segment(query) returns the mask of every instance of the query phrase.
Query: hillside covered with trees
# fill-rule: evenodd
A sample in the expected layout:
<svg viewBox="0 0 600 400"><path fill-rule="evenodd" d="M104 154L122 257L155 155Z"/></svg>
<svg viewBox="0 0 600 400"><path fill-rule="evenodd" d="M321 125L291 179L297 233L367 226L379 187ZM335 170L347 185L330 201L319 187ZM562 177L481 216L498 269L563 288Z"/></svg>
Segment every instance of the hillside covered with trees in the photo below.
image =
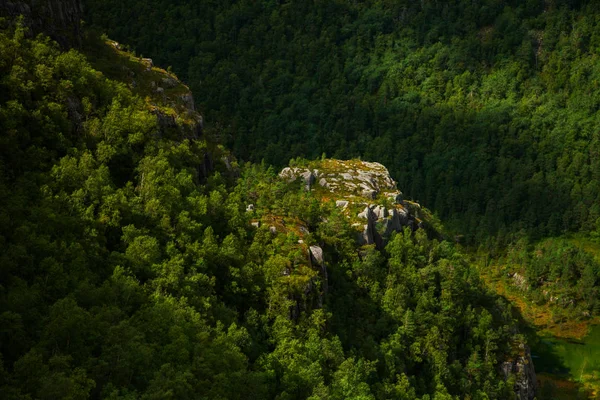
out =
<svg viewBox="0 0 600 400"><path fill-rule="evenodd" d="M241 159L281 166L294 156L315 159L323 155L344 159L358 156L385 164L406 194L430 208L469 240L481 242L492 234L501 238L523 229L533 238L570 231L598 232L600 213L599 67L600 18L594 1L554 0L359 1L138 1L94 0L85 3L88 22L145 55L150 54L163 65L168 65L191 86L210 133L226 142Z"/></svg>
<svg viewBox="0 0 600 400"><path fill-rule="evenodd" d="M565 371L548 342L522 317L542 310L545 324L577 323L582 335L565 337L573 347L600 313L600 87L600 15L593 1L561 0L350 1L138 0L17 0L0 4L0 397L8 399L404 399L411 400L556 398L555 383L538 386L528 345L546 344L545 371ZM574 365L595 383L566 396L585 398L600 382L585 360ZM517 309L490 287L512 300Z"/></svg>
<svg viewBox="0 0 600 400"><path fill-rule="evenodd" d="M381 251L371 245L359 246L352 223L332 201L317 198L296 181L285 181L266 165L237 164L227 151L202 133L200 119L190 103L187 89L170 73L123 51L117 43L90 34L82 38L82 50L64 49L44 35L32 37L22 25L4 19L0 33L0 364L0 392L3 399L270 399L504 399L514 397L517 383L527 378L513 366L529 357L506 302L485 290L476 272L452 244L427 235L424 229L395 231ZM289 230L251 223L253 219L277 217ZM306 250L308 245L320 247L323 259L318 265ZM526 397L532 397L535 383L531 382Z"/></svg>

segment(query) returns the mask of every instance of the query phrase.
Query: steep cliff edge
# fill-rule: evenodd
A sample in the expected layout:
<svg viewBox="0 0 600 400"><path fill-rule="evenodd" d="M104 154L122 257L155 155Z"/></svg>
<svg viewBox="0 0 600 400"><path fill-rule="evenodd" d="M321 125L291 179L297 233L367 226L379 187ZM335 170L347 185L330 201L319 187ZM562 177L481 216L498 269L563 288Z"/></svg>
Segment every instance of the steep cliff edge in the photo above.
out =
<svg viewBox="0 0 600 400"><path fill-rule="evenodd" d="M80 47L82 43L82 33L81 22L83 12L81 0L14 0L12 1L0 1L0 17L4 17L14 21L18 16L23 16L23 24L30 29L30 34L35 35L39 33L44 33L54 39L64 48L73 47Z"/></svg>
<svg viewBox="0 0 600 400"><path fill-rule="evenodd" d="M203 162L199 167L199 175L205 179L212 170L219 169L234 178L238 173L236 162L229 151L215 141L208 139L204 134L204 126L203 117L196 108L193 96L189 87L185 84L173 73L155 65L152 59L134 55L119 43L105 37L99 37L90 32L85 34L81 50L95 69L103 73L107 78L121 82L134 94L143 99L147 109L157 117L160 136L176 140L188 139L192 140L203 139L208 149L204 154Z"/></svg>
<svg viewBox="0 0 600 400"><path fill-rule="evenodd" d="M382 164L357 160L346 160L327 159L304 163L300 166L285 167L279 174L279 179L292 185L297 183L321 204L329 204L347 218L355 232L356 246L357 250L366 245L373 245L378 249L382 250L393 232L400 232L407 228L412 231L427 227L433 230L433 218L427 210L421 208L418 204L404 199L386 168ZM280 271L281 283L291 280L301 282L299 291L289 294L289 317L295 320L303 311L313 308L321 308L328 291L328 256L319 242L314 240L308 222L287 215L265 210L253 204L248 204L246 211L254 228L267 230L273 237L283 241L285 237L294 237L294 243L286 243L295 255L290 257L292 262ZM322 222L327 219L321 216Z"/></svg>

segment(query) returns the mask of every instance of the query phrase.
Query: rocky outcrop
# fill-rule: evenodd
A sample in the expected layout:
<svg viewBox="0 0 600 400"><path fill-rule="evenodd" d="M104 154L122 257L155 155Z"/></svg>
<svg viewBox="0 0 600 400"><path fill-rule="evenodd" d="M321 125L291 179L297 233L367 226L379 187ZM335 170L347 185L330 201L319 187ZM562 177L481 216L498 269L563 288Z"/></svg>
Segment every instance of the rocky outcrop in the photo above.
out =
<svg viewBox="0 0 600 400"><path fill-rule="evenodd" d="M388 211L383 205L370 205L357 215L359 219L363 219L367 221L363 226L362 232L358 235L358 240L361 245L366 245L375 244L377 248L382 249L385 245L390 235L394 232L401 232L405 227L409 227L413 232L417 227L414 216L408 213L407 209L401 208L393 208Z"/></svg>
<svg viewBox="0 0 600 400"><path fill-rule="evenodd" d="M64 48L77 47L81 46L82 31L80 22L83 14L82 5L80 0L20 0L4 1L0 1L0 17L4 17L9 19L9 21L16 21L17 17L23 16L23 23L29 30L29 35L34 36L40 33L45 33L60 44Z"/></svg>
<svg viewBox="0 0 600 400"><path fill-rule="evenodd" d="M324 160L324 170L302 167L287 167L283 169L279 175L288 181L292 181L301 178L304 183L307 190L310 190L315 183L333 193L340 193L342 192L369 199L375 199L379 194L384 193L394 198L403 196L396 190L396 184L389 174L388 170L381 164L372 162L367 162L355 160L350 161L330 160Z"/></svg>
<svg viewBox="0 0 600 400"><path fill-rule="evenodd" d="M516 378L514 389L516 395L519 400L532 400L535 398L537 390L537 381L533 362L532 362L530 350L525 343L519 343L519 354L514 360L506 361L501 364L501 370L506 380L508 379L512 373Z"/></svg>
<svg viewBox="0 0 600 400"><path fill-rule="evenodd" d="M301 167L287 167L280 172L279 176L289 182L300 181L303 185L305 190L312 191L325 199L330 199L333 193L336 197L335 205L352 219L353 225L357 230L357 239L360 245L374 245L381 250L393 232L400 232L407 226L413 231L422 226L421 218L423 213L419 205L415 203L405 201L402 193L397 190L396 184L385 167L378 163L355 160L344 161L327 159L314 162L307 166ZM357 207L361 207L358 213L353 212Z"/></svg>
<svg viewBox="0 0 600 400"><path fill-rule="evenodd" d="M315 182L318 176L319 172L318 170L312 171L308 169L286 167L280 172L279 176L290 182L300 178L304 184L307 191L311 189Z"/></svg>

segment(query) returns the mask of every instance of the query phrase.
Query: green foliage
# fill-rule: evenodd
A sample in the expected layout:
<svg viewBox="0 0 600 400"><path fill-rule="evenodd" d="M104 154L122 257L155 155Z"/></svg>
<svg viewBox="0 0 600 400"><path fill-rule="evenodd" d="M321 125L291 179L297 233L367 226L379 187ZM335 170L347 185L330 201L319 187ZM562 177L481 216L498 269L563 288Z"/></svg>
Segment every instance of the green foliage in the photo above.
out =
<svg viewBox="0 0 600 400"><path fill-rule="evenodd" d="M509 283L517 288L533 300L540 304L548 304L553 311L554 316L558 319L564 316L570 318L583 318L598 314L600 310L599 296L600 284L600 264L594 256L576 244L576 240L561 238L549 238L534 245L530 244L524 239L509 247L505 259L500 259L499 263L511 266L503 270L503 274L508 274L512 277Z"/></svg>
<svg viewBox="0 0 600 400"><path fill-rule="evenodd" d="M96 71L84 56L73 50L64 52L43 36L28 40L19 26L15 31L0 30L0 325L0 390L7 398L214 399L263 399L506 398L511 389L498 372L498 364L510 355L513 324L507 307L488 294L462 256L450 243L429 239L424 231L399 233L392 238L385 252L357 247L350 221L331 203L322 203L294 183L286 183L263 165L245 165L238 180L218 172L200 173L212 145L202 140L164 135L156 116L127 86ZM317 265L308 254L310 244L323 247L326 265ZM372 26L373 30L382 24L371 16ZM277 85L286 86L285 75ZM263 223L256 229L250 221Z"/></svg>
<svg viewBox="0 0 600 400"><path fill-rule="evenodd" d="M190 84L211 131L225 139L240 159L282 167L295 157L316 159L325 153L337 159L361 158L384 163L406 195L422 203L464 234L469 242L524 229L533 237L578 230L595 231L600 213L598 109L600 99L598 57L600 22L594 1L458 1L450 2L372 0L356 2L330 1L303 2L207 1L141 1L125 3L115 0L86 1L87 19L118 39L155 56L159 63L172 65L177 74Z"/></svg>

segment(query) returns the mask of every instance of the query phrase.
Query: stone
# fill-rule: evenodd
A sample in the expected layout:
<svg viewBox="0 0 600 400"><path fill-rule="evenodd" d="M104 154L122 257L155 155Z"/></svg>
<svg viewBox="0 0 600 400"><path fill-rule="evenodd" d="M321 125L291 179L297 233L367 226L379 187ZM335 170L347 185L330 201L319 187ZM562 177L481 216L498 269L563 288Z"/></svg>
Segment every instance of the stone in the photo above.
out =
<svg viewBox="0 0 600 400"><path fill-rule="evenodd" d="M408 225L410 220L410 216L409 211L404 208L397 209L398 215L400 225L403 227Z"/></svg>
<svg viewBox="0 0 600 400"><path fill-rule="evenodd" d="M400 221L400 216L398 210L394 208L394 209L391 210L390 217L391 224L390 228L392 231L401 232L403 227Z"/></svg>
<svg viewBox="0 0 600 400"><path fill-rule="evenodd" d="M279 174L279 176L289 182L294 181L296 178L296 170L290 167L285 167Z"/></svg>
<svg viewBox="0 0 600 400"><path fill-rule="evenodd" d="M348 206L349 202L344 200L337 200L336 203L336 207L340 207L344 209Z"/></svg>
<svg viewBox="0 0 600 400"><path fill-rule="evenodd" d="M150 58L142 58L141 61L145 64L150 67L151 67L155 66L153 64L153 60Z"/></svg>
<svg viewBox="0 0 600 400"><path fill-rule="evenodd" d="M162 77L162 82L165 87L168 88L173 88L177 86L179 82L178 81L178 80L170 76L168 76L163 78Z"/></svg>
<svg viewBox="0 0 600 400"><path fill-rule="evenodd" d="M362 192L362 196L369 199L375 199L377 196L377 191L373 190L365 190Z"/></svg>
<svg viewBox="0 0 600 400"><path fill-rule="evenodd" d="M256 228L259 228L260 226L260 222L258 221L255 221L251 222L251 225Z"/></svg>
<svg viewBox="0 0 600 400"><path fill-rule="evenodd" d="M180 99L183 103L187 110L191 111L195 111L195 105L192 93L191 92L187 92L179 97Z"/></svg>
<svg viewBox="0 0 600 400"><path fill-rule="evenodd" d="M252 204L248 204L246 210L246 212L253 212L255 209L254 205Z"/></svg>
<svg viewBox="0 0 600 400"><path fill-rule="evenodd" d="M377 218L378 219L382 219L387 218L388 215L387 210L384 206L379 206L378 204L373 210L373 212Z"/></svg>
<svg viewBox="0 0 600 400"><path fill-rule="evenodd" d="M358 241L362 245L366 245L375 244L377 248L382 249L384 244L383 240L378 232L377 232L375 223L377 219L377 217L371 207L367 206L362 212L358 214L358 218L362 218L367 220L367 224L362 226L362 231L359 235Z"/></svg>
<svg viewBox="0 0 600 400"><path fill-rule="evenodd" d="M368 220L369 221L375 220L375 217L371 208L367 206L362 212L357 215L359 218L363 218Z"/></svg>
<svg viewBox="0 0 600 400"><path fill-rule="evenodd" d="M514 374L516 378L514 386L514 391L518 400L533 400L536 396L537 388L538 388L534 365L531 356L530 350L524 343L520 343L519 346L521 355L520 355L515 359L510 361L506 361L501 364L500 368L505 378L508 379L511 374Z"/></svg>
<svg viewBox="0 0 600 400"><path fill-rule="evenodd" d="M360 245L367 245L374 244L374 240L372 231L370 228L369 224L365 224L367 225L363 225L363 229L361 233L359 235L358 240Z"/></svg>
<svg viewBox="0 0 600 400"><path fill-rule="evenodd" d="M310 257L311 255L311 261L315 264L319 265L323 265L324 264L323 251L321 247L314 245L313 245L309 247Z"/></svg>
<svg viewBox="0 0 600 400"><path fill-rule="evenodd" d="M325 178L321 178L319 181L319 185L323 187L328 189L329 188L330 188L329 184Z"/></svg>
<svg viewBox="0 0 600 400"><path fill-rule="evenodd" d="M320 271L322 279L321 283L322 293L318 293L318 307L322 307L323 295L327 294L328 290L328 274L326 266L324 260L324 256L323 251L321 247L316 245L309 246L309 251L312 268L317 267Z"/></svg>
<svg viewBox="0 0 600 400"><path fill-rule="evenodd" d="M404 203L403 194L400 192L396 193L389 193L388 196L395 204L398 204L403 205Z"/></svg>
<svg viewBox="0 0 600 400"><path fill-rule="evenodd" d="M277 232L277 228L275 226L271 226L270 225L269 230L272 234L276 234Z"/></svg>
<svg viewBox="0 0 600 400"><path fill-rule="evenodd" d="M513 280L516 286L520 288L521 290L525 290L528 289L527 281L525 277L517 272L515 272L512 277ZM552 303L552 298L550 300Z"/></svg>

